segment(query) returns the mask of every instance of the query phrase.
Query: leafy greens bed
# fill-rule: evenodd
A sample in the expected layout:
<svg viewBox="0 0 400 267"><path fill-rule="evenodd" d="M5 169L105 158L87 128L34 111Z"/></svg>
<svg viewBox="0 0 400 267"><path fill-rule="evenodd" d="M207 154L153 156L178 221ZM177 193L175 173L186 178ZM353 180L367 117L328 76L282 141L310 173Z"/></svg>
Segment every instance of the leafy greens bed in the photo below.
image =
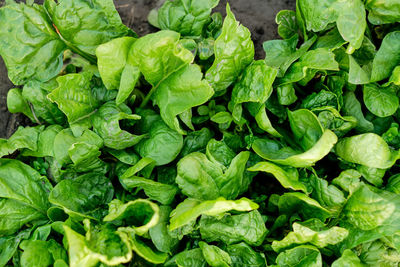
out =
<svg viewBox="0 0 400 267"><path fill-rule="evenodd" d="M400 156L399 109L400 63L400 3L396 0L298 0L296 11L282 10L276 17L280 39L264 42L266 60L254 60L254 46L248 29L236 20L228 5L226 18L212 11L219 0L167 0L161 8L150 13L148 21L161 30L139 38L132 30L123 25L111 0L46 0L43 5L10 2L0 9L0 54L7 65L9 78L17 87L9 91L7 105L11 112L22 112L38 126L20 128L8 139L0 140L0 266L144 266L161 264L165 266L398 266L400 262L400 170L396 162Z"/></svg>

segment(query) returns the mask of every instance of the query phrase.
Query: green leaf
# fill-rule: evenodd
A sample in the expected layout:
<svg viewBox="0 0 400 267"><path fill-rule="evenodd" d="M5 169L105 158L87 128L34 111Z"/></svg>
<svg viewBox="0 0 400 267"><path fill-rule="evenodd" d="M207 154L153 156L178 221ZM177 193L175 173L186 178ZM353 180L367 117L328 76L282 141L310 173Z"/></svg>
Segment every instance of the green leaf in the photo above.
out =
<svg viewBox="0 0 400 267"><path fill-rule="evenodd" d="M92 227L89 221L85 222L87 230L86 237L76 232L66 225L63 226L67 240L68 240L69 263L71 267L86 266L96 266L99 261L107 265L116 265L129 262L133 257L131 243L127 234L119 231L116 231L108 225L96 227Z"/></svg>
<svg viewBox="0 0 400 267"><path fill-rule="evenodd" d="M44 157L49 156L54 157L54 142L55 138L59 132L63 129L61 126L57 125L50 125L45 129L41 132L39 133L37 143L37 149L34 150L30 148L23 150L22 155L27 156L40 157Z"/></svg>
<svg viewBox="0 0 400 267"><path fill-rule="evenodd" d="M341 267L345 266L352 267L363 267L365 266L360 260L355 253L354 253L350 250L348 249L343 252L341 257L336 260L332 263L332 267Z"/></svg>
<svg viewBox="0 0 400 267"><path fill-rule="evenodd" d="M62 39L67 45L75 50L94 56L97 46L115 38L124 36L133 33L130 29L123 24L119 15L114 6L113 1L109 0L97 0L89 2L82 0L75 1L67 0L58 1L58 3L52 0L45 0L45 6L46 10L53 23L57 29L57 31Z"/></svg>
<svg viewBox="0 0 400 267"><path fill-rule="evenodd" d="M365 7L368 11L368 19L372 24L377 25L389 23L394 23L399 21L400 17L400 4L395 0L388 0L384 1L374 0L366 0L365 3Z"/></svg>
<svg viewBox="0 0 400 267"><path fill-rule="evenodd" d="M49 197L49 201L53 204L63 208L64 212L79 219L84 218L92 218L99 219L102 215L100 209L111 201L114 193L114 190L110 181L108 178L100 174L93 173L89 173L80 176L72 180L64 180L58 183L50 193Z"/></svg>
<svg viewBox="0 0 400 267"><path fill-rule="evenodd" d="M52 265L56 260L61 260L68 261L66 252L62 246L53 240L46 241L38 240L24 240L20 245L20 247L23 251L21 255L21 266L26 267L32 266L45 267Z"/></svg>
<svg viewBox="0 0 400 267"><path fill-rule="evenodd" d="M206 155L198 152L194 152L181 159L178 163L176 182L182 190L182 193L190 197L203 200L212 200L221 196L227 199L234 199L243 192L246 191L250 183L247 177L243 175L249 156L249 152L240 152L230 163L229 167L225 172L219 163L213 162L208 159Z"/></svg>
<svg viewBox="0 0 400 267"><path fill-rule="evenodd" d="M7 96L7 108L10 113L22 113L33 121L35 120L32 110L27 100L23 97L22 92L20 88L13 88L8 91Z"/></svg>
<svg viewBox="0 0 400 267"><path fill-rule="evenodd" d="M282 85L300 81L301 80L311 73L312 74L318 70L339 70L339 66L335 59L334 53L329 50L325 48L316 48L318 49L308 51L299 58L299 61L290 66L286 73L284 77L278 80L278 85Z"/></svg>
<svg viewBox="0 0 400 267"><path fill-rule="evenodd" d="M216 39L214 47L215 59L214 63L206 73L206 78L207 80L215 91L218 96L224 93L228 86L232 84L246 67L253 61L254 53L254 45L250 37L250 31L245 27L237 22L228 4L226 8L227 15L224 21L221 35Z"/></svg>
<svg viewBox="0 0 400 267"><path fill-rule="evenodd" d="M25 127L20 126L17 130L8 140L4 139L0 139L0 158L7 155L11 154L18 150L27 149L33 151L37 151L38 147L38 140L39 136L43 130L44 127L39 126L37 127Z"/></svg>
<svg viewBox="0 0 400 267"><path fill-rule="evenodd" d="M372 132L374 129L374 125L369 121L365 118L361 108L361 104L360 103L353 92L346 92L344 95L344 101L343 112L345 115L349 115L355 117L357 120L357 124L356 129L361 132Z"/></svg>
<svg viewBox="0 0 400 267"><path fill-rule="evenodd" d="M279 254L276 260L278 266L287 267L321 267L323 266L321 254L318 249L313 246L307 245L303 245L284 251Z"/></svg>
<svg viewBox="0 0 400 267"><path fill-rule="evenodd" d="M259 156L265 159L279 164L286 165L294 167L308 167L313 165L327 155L336 143L338 139L336 135L330 130L325 130L322 135L320 139L308 150L302 153L300 153L288 147L283 147L279 144L270 140L262 139L258 139L253 142L252 148Z"/></svg>
<svg viewBox="0 0 400 267"><path fill-rule="evenodd" d="M299 190L307 194L307 189L304 184L299 181L299 175L297 169L289 167L281 167L272 163L268 162L260 162L248 169L250 171L260 171L268 173L275 177L280 183L284 188L291 189L296 191Z"/></svg>
<svg viewBox="0 0 400 267"><path fill-rule="evenodd" d="M177 117L180 114L196 106L202 105L213 96L214 92L206 80L202 79L203 75L198 65L189 65L182 68L164 79L155 92L154 99L154 103L159 106L161 116L165 123L171 128L176 130L182 134L184 133L179 124ZM185 102L181 100L185 98Z"/></svg>
<svg viewBox="0 0 400 267"><path fill-rule="evenodd" d="M49 82L43 83L35 81L31 81L26 84L25 85L22 91L22 95L26 100L32 104L35 115L37 119L41 119L50 124L58 124L62 125L66 122L66 118L63 112L58 108L56 104L52 103L47 97L48 93L57 87L57 83L54 79Z"/></svg>
<svg viewBox="0 0 400 267"><path fill-rule="evenodd" d="M212 116L210 119L212 121L219 124L225 124L225 123L229 124L231 123L233 119L231 114L229 112L223 111L225 112L219 112Z"/></svg>
<svg viewBox="0 0 400 267"><path fill-rule="evenodd" d="M63 166L69 163L72 163L69 152L73 145L77 143L84 143L97 146L99 148L103 147L103 142L102 138L92 131L86 130L79 136L74 136L71 129L64 129L59 132L56 136L54 140L54 147L53 149L55 158L59 164Z"/></svg>
<svg viewBox="0 0 400 267"><path fill-rule="evenodd" d="M196 249L188 250L184 251L176 255L175 260L176 264L179 266L184 266L201 267L205 267L207 266L207 262L203 255L202 249L198 248L194 248Z"/></svg>
<svg viewBox="0 0 400 267"><path fill-rule="evenodd" d="M47 210L50 206L48 199L48 191L51 186L46 178L41 176L37 171L17 160L7 159L0 159L0 212L1 216L0 225L0 235L2 236L14 234L16 232L27 223L33 224L47 220Z"/></svg>
<svg viewBox="0 0 400 267"><path fill-rule="evenodd" d="M22 231L21 231L17 234L12 236L8 236L0 237L0 249L2 252L0 255L0 266L6 266L6 265L16 252L21 241L28 238L31 232L31 229L26 229Z"/></svg>
<svg viewBox="0 0 400 267"><path fill-rule="evenodd" d="M21 85L30 80L36 80L44 82L54 78L61 70L63 63L62 54L65 48L65 44L61 41L55 31L53 30L52 23L47 16L46 12L43 7L35 4L31 6L20 4L12 3L5 6L0 9L0 24L5 26L0 29L0 54L3 58L7 67L10 80L16 85Z"/></svg>
<svg viewBox="0 0 400 267"><path fill-rule="evenodd" d="M258 208L258 205L246 198L242 198L237 200L226 200L221 197L215 200L202 201L204 202L189 198L182 202L171 212L171 216L169 230L172 231L185 225L197 219L200 215L216 216L232 210L239 211L250 211Z"/></svg>
<svg viewBox="0 0 400 267"><path fill-rule="evenodd" d="M62 110L67 117L68 121L71 125L78 122L86 121L99 105L98 101L93 94L90 87L90 82L92 77L92 73L84 72L85 73L72 74L68 74L57 78L58 87L51 92L47 97L58 105L59 109Z"/></svg>
<svg viewBox="0 0 400 267"><path fill-rule="evenodd" d="M236 215L225 214L221 219L209 216L202 216L199 224L201 236L205 241L210 242L221 241L227 244L234 244L243 241L252 246L259 246L263 242L265 237L268 232L260 213L256 210L250 212Z"/></svg>
<svg viewBox="0 0 400 267"><path fill-rule="evenodd" d="M278 77L282 77L293 63L306 53L308 49L312 46L316 39L316 36L307 41L298 49L296 49L299 38L297 34L296 34L288 39L284 40L273 40L267 41L263 43L263 48L266 53L265 61L267 65L279 69L278 73Z"/></svg>
<svg viewBox="0 0 400 267"><path fill-rule="evenodd" d="M326 227L322 222L317 219L311 219L302 223L293 223L293 231L286 235L285 238L279 241L272 241L272 247L276 252L280 252L288 248L296 246L302 244L311 244L319 248L323 248L329 245L334 245L339 243L345 239L348 235L348 231L344 228L334 226L330 228Z"/></svg>
<svg viewBox="0 0 400 267"><path fill-rule="evenodd" d="M178 192L178 188L174 185L165 184L141 177L134 176L132 177L121 178L120 181L126 189L132 189L136 188L143 189L146 195L151 199L160 202L161 204L168 205L172 203L175 198L175 196Z"/></svg>
<svg viewBox="0 0 400 267"><path fill-rule="evenodd" d="M172 209L168 206L160 206L160 218L157 224L153 227L149 229L149 234L154 245L159 251L169 253L173 251L177 246L179 242L178 238L173 237L168 230L168 226L169 216Z"/></svg>
<svg viewBox="0 0 400 267"><path fill-rule="evenodd" d="M155 264L160 264L164 263L167 259L169 254L157 251L153 251L146 243L142 241L137 237L136 236L131 239L132 248L139 256L143 258L148 262Z"/></svg>
<svg viewBox="0 0 400 267"><path fill-rule="evenodd" d="M380 81L384 79L389 77L396 66L400 64L400 57L396 51L400 49L400 31L395 31L386 35L382 42L382 43L373 61L371 80L373 82Z"/></svg>
<svg viewBox="0 0 400 267"><path fill-rule="evenodd" d="M288 39L294 36L298 31L298 27L296 19L296 15L294 11L290 10L282 10L278 12L276 16L275 21L278 25L278 34L284 39Z"/></svg>
<svg viewBox="0 0 400 267"><path fill-rule="evenodd" d="M290 215L296 212L303 215L303 219L317 218L324 222L327 218L331 216L331 212L323 207L315 200L302 193L298 192L294 192L292 193L286 193L282 195L279 199L278 205L280 213Z"/></svg>
<svg viewBox="0 0 400 267"><path fill-rule="evenodd" d="M399 99L397 96L395 91L390 88L382 88L375 84L365 84L364 87L363 94L364 98L364 102L367 108L375 115L379 117L387 117L393 115L397 110L399 106Z"/></svg>
<svg viewBox="0 0 400 267"><path fill-rule="evenodd" d="M335 151L338 156L343 159L349 162L354 163L360 164L368 167L384 169L389 168L394 164L398 157L398 151L392 151L386 142L379 136L373 133L367 133L363 134L344 138L339 141L335 147Z"/></svg>
<svg viewBox="0 0 400 267"><path fill-rule="evenodd" d="M143 199L138 199L124 203L117 199L115 199L109 203L109 211L108 215L103 218L103 221L111 222L117 225L127 225L134 230L134 233L138 235L142 235L146 234L149 230L151 228L157 224L159 220L159 207L151 201Z"/></svg>
<svg viewBox="0 0 400 267"><path fill-rule="evenodd" d="M173 161L179 154L183 145L183 137L177 132L166 125L161 118L161 117L150 110L143 110L138 112L142 119L134 126L141 134L146 134L149 136L141 140L135 147L135 149L142 158L150 158L154 160L157 166L167 164Z"/></svg>
<svg viewBox="0 0 400 267"><path fill-rule="evenodd" d="M128 132L120 128L120 120L139 120L140 116L132 114L130 108L125 105L118 106L113 102L107 102L99 108L92 118L92 122L94 130L104 141L104 145L110 148L119 150L131 147L140 142L145 136L143 135L135 135Z"/></svg>
<svg viewBox="0 0 400 267"><path fill-rule="evenodd" d="M261 267L267 266L266 260L264 254L260 252L255 252L250 246L243 242L236 244L227 246L226 250L229 254L232 260L232 266L235 267L245 266L248 265L248 266Z"/></svg>
<svg viewBox="0 0 400 267"><path fill-rule="evenodd" d="M133 45L129 55L133 60L134 65L138 67L145 78L151 85L156 86L170 75L193 61L194 58L192 53L186 49L179 43L180 35L176 32L164 30L156 33L150 34L138 39Z"/></svg>
<svg viewBox="0 0 400 267"><path fill-rule="evenodd" d="M219 0L194 1L184 0L175 1L167 0L158 11L158 26L163 30L170 30L178 32L184 36L200 36L202 33L204 28L208 22L212 9L218 5Z"/></svg>
<svg viewBox="0 0 400 267"><path fill-rule="evenodd" d="M213 267L228 267L231 265L232 261L228 253L225 251L213 245L209 245L202 241L198 243L202 251L204 257L208 264Z"/></svg>
<svg viewBox="0 0 400 267"><path fill-rule="evenodd" d="M394 234L398 228L398 220L400 213L400 199L397 195L387 191L380 191L376 189L370 189L365 185L361 185L349 198L343 210L343 214L345 217L344 221L349 223L354 226L354 227L365 231L372 230L379 235L386 236Z"/></svg>
<svg viewBox="0 0 400 267"><path fill-rule="evenodd" d="M263 103L268 100L268 99L272 93L272 85L274 81L277 74L277 70L268 66L264 61L260 60L255 61L245 69L241 77L235 85L232 92L232 101L234 104L238 104L246 102L254 102Z"/></svg>
<svg viewBox="0 0 400 267"><path fill-rule="evenodd" d="M119 89L116 101L117 105L122 103L129 98L140 76L140 71L134 64L133 59L129 56L131 48L136 39L131 37L124 37L120 38L117 38L99 46L96 50L97 62L100 74L103 81L108 90ZM114 52L118 50L118 54Z"/></svg>

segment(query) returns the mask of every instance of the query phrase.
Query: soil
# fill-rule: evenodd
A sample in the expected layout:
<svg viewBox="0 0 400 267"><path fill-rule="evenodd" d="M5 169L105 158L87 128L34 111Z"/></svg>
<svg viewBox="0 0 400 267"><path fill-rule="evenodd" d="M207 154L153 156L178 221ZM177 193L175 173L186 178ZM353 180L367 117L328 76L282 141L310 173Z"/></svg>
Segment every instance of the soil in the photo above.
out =
<svg viewBox="0 0 400 267"><path fill-rule="evenodd" d="M238 20L251 31L253 40L256 48L256 58L260 59L265 56L262 47L264 41L278 38L277 31L277 26L275 23L275 16L281 9L295 9L295 0L230 0L229 3L233 12ZM114 0L116 7L119 12L124 23L129 27L133 29L141 36L157 30L147 23L147 16L150 10L162 4L163 0ZM9 89L13 87L12 83L7 79L7 71L4 65L3 61L0 56L0 138L7 138L15 131L18 126L29 124L29 121L22 114L11 114L7 111L6 102L6 96ZM221 12L225 17L225 6L228 0L221 0L219 6L214 10ZM5 0L0 0L0 7L4 4Z"/></svg>

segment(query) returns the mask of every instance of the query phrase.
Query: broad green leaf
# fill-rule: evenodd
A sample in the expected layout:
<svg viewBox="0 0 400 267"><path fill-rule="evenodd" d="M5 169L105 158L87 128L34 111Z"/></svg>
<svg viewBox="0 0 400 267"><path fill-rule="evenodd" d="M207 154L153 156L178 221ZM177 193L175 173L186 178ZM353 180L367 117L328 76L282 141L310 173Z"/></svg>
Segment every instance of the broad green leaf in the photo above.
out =
<svg viewBox="0 0 400 267"><path fill-rule="evenodd" d="M64 212L68 214L72 217L75 217L79 219L84 218L91 218L100 219L103 215L100 209L109 203L112 199L114 192L112 185L109 179L101 174L92 173L88 173L71 180L63 180L56 185L50 193L49 197L49 201L53 204L63 208Z"/></svg>
<svg viewBox="0 0 400 267"><path fill-rule="evenodd" d="M133 229L135 234L139 235L143 235L147 233L149 229L156 225L159 220L159 207L154 203L148 200L142 199L138 199L124 203L117 199L115 199L109 203L109 211L108 215L103 218L103 221L111 222L117 225L127 225Z"/></svg>
<svg viewBox="0 0 400 267"><path fill-rule="evenodd" d="M163 5L158 11L158 26L163 30L170 30L178 32L184 36L198 36L202 35L204 28L208 22L212 9L218 5L219 0L193 1L187 0L183 0L175 1L167 0Z"/></svg>
<svg viewBox="0 0 400 267"><path fill-rule="evenodd" d="M226 9L227 15L224 21L221 35L216 39L214 47L215 59L214 63L206 73L206 78L218 96L219 95L224 94L225 90L234 82L245 68L253 61L254 53L254 45L250 37L250 31L242 25L239 25L230 9L229 4L228 4Z"/></svg>
<svg viewBox="0 0 400 267"><path fill-rule="evenodd" d="M272 241L272 247L276 252L280 252L288 248L301 244L311 244L319 248L323 248L329 245L334 245L339 243L345 239L348 235L348 231L344 228L334 226L330 228L325 226L320 220L316 219L311 219L302 223L293 223L293 231L288 234L281 241Z"/></svg>
<svg viewBox="0 0 400 267"><path fill-rule="evenodd" d="M0 218L0 235L4 236L13 234L19 230L24 225L28 223L34 224L38 222L47 220L47 210L50 206L48 199L48 191L51 186L46 177L42 177L38 172L27 165L17 160L9 159L0 159Z"/></svg>
<svg viewBox="0 0 400 267"><path fill-rule="evenodd" d="M264 61L260 60L259 61L255 61L245 69L241 77L235 85L232 92L232 102L235 104L240 104L246 102L254 102L263 103L268 100L268 99L272 93L272 85L274 81L277 74L277 70L268 66Z"/></svg>
<svg viewBox="0 0 400 267"><path fill-rule="evenodd" d="M299 60L289 67L284 77L278 80L277 81L278 85L282 85L300 81L310 75L313 77L315 73L319 70L339 70L339 66L335 59L335 54L326 48L316 48L318 49L308 51L299 58Z"/></svg>
<svg viewBox="0 0 400 267"><path fill-rule="evenodd" d="M336 143L338 139L336 135L330 130L325 130L322 135L320 139L308 150L302 153L300 153L288 147L283 147L279 144L270 140L262 139L258 139L253 143L252 147L255 152L261 157L265 159L279 164L286 165L294 167L308 167L313 165L327 155Z"/></svg>
<svg viewBox="0 0 400 267"><path fill-rule="evenodd" d="M276 263L281 267L321 267L323 266L321 254L318 249L313 246L309 245L303 245L290 249L280 253L276 259Z"/></svg>
<svg viewBox="0 0 400 267"><path fill-rule="evenodd" d="M374 126L371 122L366 119L361 108L361 105L356 96L353 92L346 92L344 95L344 102L343 111L344 115L354 116L357 120L356 130L360 132L371 132L374 130Z"/></svg>
<svg viewBox="0 0 400 267"><path fill-rule="evenodd" d="M160 206L160 217L158 223L153 227L149 229L149 234L153 243L158 250L162 252L170 253L176 248L179 243L178 239L172 236L168 230L168 226L169 216L172 208L168 206Z"/></svg>
<svg viewBox="0 0 400 267"><path fill-rule="evenodd" d="M213 267L229 267L232 263L232 261L228 253L225 251L216 246L212 245L208 245L208 244L202 241L198 243L202 251L204 257L208 264Z"/></svg>
<svg viewBox="0 0 400 267"><path fill-rule="evenodd" d="M373 61L371 80L373 82L380 81L391 76L393 69L400 63L400 57L397 52L400 48L400 31L395 31L386 35L382 42L382 43Z"/></svg>
<svg viewBox="0 0 400 267"><path fill-rule="evenodd" d="M147 134L148 136L139 142L135 147L135 149L142 158L150 158L154 160L157 166L167 164L173 161L179 154L183 145L183 137L176 131L167 126L158 114L150 110L143 110L138 112L142 119L135 125L135 129L137 129L140 134Z"/></svg>
<svg viewBox="0 0 400 267"><path fill-rule="evenodd" d="M335 147L335 151L338 156L343 159L351 163L355 163L369 167L376 168L384 169L389 168L395 163L399 156L397 151L393 151L384 140L379 136L373 133L368 133L344 138L339 141Z"/></svg>
<svg viewBox="0 0 400 267"><path fill-rule="evenodd" d="M332 267L345 267L343 266L352 267L362 267L366 266L366 265L362 263L355 253L348 249L343 252L341 257L336 260L332 263Z"/></svg>
<svg viewBox="0 0 400 267"><path fill-rule="evenodd" d="M246 191L250 183L247 177L243 175L250 155L249 152L241 152L236 157L231 160L229 167L226 171L221 167L220 163L210 161L210 157L198 152L194 152L181 159L178 163L176 182L182 190L183 194L193 198L205 200L211 200L216 199L221 196L227 199L235 199L237 196Z"/></svg>
<svg viewBox="0 0 400 267"><path fill-rule="evenodd" d="M186 250L176 255L175 259L175 263L179 266L184 266L201 267L205 267L207 266L207 262L203 255L203 253L201 249L200 248L196 248L191 250Z"/></svg>
<svg viewBox="0 0 400 267"><path fill-rule="evenodd" d="M101 77L107 89L111 90L118 89L118 94L116 100L117 106L129 98L140 76L140 70L134 65L133 60L129 55L130 50L136 39L131 37L123 37L121 38L113 39L111 41L101 45L96 49L96 55L98 59L97 63Z"/></svg>
<svg viewBox="0 0 400 267"><path fill-rule="evenodd" d="M0 158L7 155L11 154L18 150L27 149L33 151L37 151L38 147L38 140L40 135L44 128L43 126L31 127L25 127L20 126L17 130L8 140L4 139L0 139Z"/></svg>
<svg viewBox="0 0 400 267"><path fill-rule="evenodd" d="M263 267L267 266L266 260L264 255L263 253L254 251L250 246L243 242L236 244L227 246L226 250L229 254L232 260L232 266L234 267L247 266L245 265L256 267Z"/></svg>
<svg viewBox="0 0 400 267"><path fill-rule="evenodd" d="M396 194L386 191L380 191L376 189L370 189L365 185L361 185L349 198L343 210L343 214L345 217L344 221L350 223L354 227L366 231L372 230L379 235L386 236L394 234L394 232L398 231L398 220L400 213L400 198Z"/></svg>
<svg viewBox="0 0 400 267"><path fill-rule="evenodd" d="M368 11L368 21L375 25L398 22L400 19L400 4L395 0L384 0L386 1L378 0L365 0L365 7Z"/></svg>
<svg viewBox="0 0 400 267"><path fill-rule="evenodd" d="M129 55L133 60L133 64L138 67L145 78L151 85L156 86L170 75L193 61L193 54L182 46L179 42L180 37L179 33L171 31L164 30L156 33L149 34L137 40L132 47Z"/></svg>
<svg viewBox="0 0 400 267"><path fill-rule="evenodd" d="M28 238L31 233L31 229L27 229L22 231L21 231L17 234L12 236L8 236L0 237L0 251L3 251L0 255L0 266L6 266L6 265L16 252L21 241Z"/></svg>
<svg viewBox="0 0 400 267"><path fill-rule="evenodd" d="M278 25L278 34L284 39L288 39L294 36L298 31L298 27L296 19L296 15L294 11L290 10L282 10L277 13L277 14L275 18L275 21Z"/></svg>
<svg viewBox="0 0 400 267"><path fill-rule="evenodd" d="M90 145L94 145L99 148L103 148L103 142L102 138L92 131L86 130L79 136L74 136L71 129L64 129L59 132L56 136L54 140L54 148L53 150L55 158L58 162L60 164L64 166L65 165L72 162L72 161L68 152L74 144L79 143L86 143Z"/></svg>
<svg viewBox="0 0 400 267"><path fill-rule="evenodd" d="M278 69L278 77L282 77L286 72L291 65L307 52L307 51L313 44L317 38L316 36L307 41L298 49L296 49L299 38L297 34L296 34L288 39L284 40L273 40L267 41L263 43L263 48L266 53L265 61L267 65Z"/></svg>
<svg viewBox="0 0 400 267"><path fill-rule="evenodd" d="M98 68L103 82L107 89L111 90L120 88L121 76L126 66L129 52L132 46L136 39L131 37L124 37L118 38L112 40L97 47L96 52Z"/></svg>
<svg viewBox="0 0 400 267"><path fill-rule="evenodd" d="M250 171L259 171L268 173L275 177L280 183L284 188L291 189L296 191L299 190L307 194L307 189L304 184L299 181L299 176L298 172L296 168L286 167L281 167L275 164L268 162L260 162L248 169Z"/></svg>
<svg viewBox="0 0 400 267"><path fill-rule="evenodd" d="M26 156L43 157L49 156L54 157L54 142L55 138L59 132L63 129L61 126L57 125L50 125L45 129L41 132L39 133L37 143L37 149L33 150L30 148L23 150L22 155Z"/></svg>
<svg viewBox="0 0 400 267"><path fill-rule="evenodd" d="M52 27L52 23L47 16L45 9L41 6L35 4L31 6L23 4L10 3L0 9L0 24L4 26L0 30L0 54L4 60L8 70L8 75L11 81L16 85L20 85L24 84L30 80L36 80L44 82L54 78L61 70L63 63L62 53L66 47Z"/></svg>
<svg viewBox="0 0 400 267"><path fill-rule="evenodd" d="M140 116L132 114L130 108L125 105L118 106L113 102L110 101L101 106L93 116L92 121L94 131L104 140L104 145L110 148L119 150L134 146L136 144L142 140L146 136L142 135L135 135L125 130L122 130L120 126L120 120L139 120Z"/></svg>
<svg viewBox="0 0 400 267"><path fill-rule="evenodd" d="M62 110L67 117L68 121L71 125L78 122L86 121L99 105L98 101L93 94L90 87L91 86L90 82L92 77L92 74L88 72L72 74L57 77L58 87L51 92L47 97L58 105L59 109Z"/></svg>
<svg viewBox="0 0 400 267"><path fill-rule="evenodd" d="M243 241L250 245L257 246L263 242L265 237L268 232L260 213L256 210L250 212L236 215L225 214L221 219L209 216L202 216L199 224L201 237L208 242L222 241L227 244L234 244Z"/></svg>
<svg viewBox="0 0 400 267"><path fill-rule="evenodd" d="M178 188L174 185L165 184L148 179L136 176L131 177L121 178L120 181L124 187L124 188L129 189L135 189L133 188L143 189L145 194L151 199L160 202L161 204L168 205L172 203L175 198L175 196L178 192Z"/></svg>
<svg viewBox="0 0 400 267"><path fill-rule="evenodd" d="M379 117L387 117L393 115L397 110L399 106L399 99L396 94L396 91L390 88L386 88L380 87L375 84L365 84L363 90L364 102L369 111L370 111L375 115Z"/></svg>
<svg viewBox="0 0 400 267"><path fill-rule="evenodd" d="M24 267L34 266L43 267L51 266L56 260L61 260L68 261L66 252L62 246L54 240L50 239L52 240L47 241L37 240L25 240L21 242L20 247L23 251L21 255L21 266Z"/></svg>
<svg viewBox="0 0 400 267"><path fill-rule="evenodd" d="M171 216L169 230L172 231L185 225L197 219L200 215L216 216L232 210L239 211L250 211L258 208L258 205L246 198L242 198L237 200L227 200L221 197L215 200L208 200L203 202L193 199L189 198L179 204L176 209L171 212Z"/></svg>
<svg viewBox="0 0 400 267"><path fill-rule="evenodd" d="M323 222L331 216L331 212L323 207L315 200L302 193L298 192L291 193L286 193L279 197L278 207L280 212L288 215L292 214L296 212L302 215L304 219L317 218Z"/></svg>
<svg viewBox="0 0 400 267"><path fill-rule="evenodd" d="M132 251L131 242L127 234L119 231L116 231L108 225L96 227L92 227L89 221L86 221L87 231L86 236L81 235L66 225L63 226L67 240L68 240L69 263L71 267L86 266L90 267L95 266L100 262L101 262L107 265L116 265L129 262L132 258L133 254Z"/></svg>
<svg viewBox="0 0 400 267"><path fill-rule="evenodd" d="M10 113L22 113L33 121L35 121L35 117L34 116L31 108L27 100L23 97L21 88L13 88L8 91L7 96L7 108Z"/></svg>
<svg viewBox="0 0 400 267"><path fill-rule="evenodd" d="M32 104L35 115L40 121L44 120L46 122L50 124L58 124L63 125L66 120L64 113L58 108L56 104L51 102L47 97L47 94L57 87L57 83L54 79L49 82L43 83L35 81L31 81L26 84L25 85L22 91L22 95L28 102Z"/></svg>
<svg viewBox="0 0 400 267"><path fill-rule="evenodd" d="M151 248L144 242L137 237L136 236L132 238L131 239L131 243L133 251L137 253L139 256L143 258L148 262L155 264L160 264L164 263L167 259L168 258L168 254L163 252L155 251Z"/></svg>
<svg viewBox="0 0 400 267"><path fill-rule="evenodd" d="M193 107L198 106L203 104L213 96L214 91L210 86L207 81L202 79L203 75L198 65L187 65L164 79L157 88L154 95L154 102L160 109L161 116L165 123L171 128L176 130L182 134L184 132L181 128L177 116ZM181 100L185 98L185 102Z"/></svg>
<svg viewBox="0 0 400 267"><path fill-rule="evenodd" d="M82 0L63 0L56 2L52 0L45 0L45 7L48 14L62 39L69 47L78 52L82 52L94 56L98 45L105 43L112 39L130 34L133 34L131 30L123 24L119 15L114 6L113 0L96 0L89 2Z"/></svg>

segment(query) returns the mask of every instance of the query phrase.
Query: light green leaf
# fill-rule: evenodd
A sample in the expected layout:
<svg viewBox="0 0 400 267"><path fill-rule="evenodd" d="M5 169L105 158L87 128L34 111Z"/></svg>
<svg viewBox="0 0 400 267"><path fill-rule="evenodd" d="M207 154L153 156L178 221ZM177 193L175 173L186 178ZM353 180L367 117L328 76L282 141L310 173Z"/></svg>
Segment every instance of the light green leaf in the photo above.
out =
<svg viewBox="0 0 400 267"><path fill-rule="evenodd" d="M258 205L246 198L242 198L237 200L226 200L221 197L215 200L202 201L203 202L189 198L179 204L176 209L171 212L171 216L169 230L172 231L185 225L195 220L202 215L217 216L231 210L240 211L250 211L258 208Z"/></svg>
<svg viewBox="0 0 400 267"><path fill-rule="evenodd" d="M223 26L221 35L216 39L214 47L215 61L206 74L206 78L207 80L215 91L217 95L223 94L227 87L233 83L247 66L253 61L254 53L254 45L251 39L251 35L249 30L238 22L231 11L228 3L226 9L227 14Z"/></svg>

